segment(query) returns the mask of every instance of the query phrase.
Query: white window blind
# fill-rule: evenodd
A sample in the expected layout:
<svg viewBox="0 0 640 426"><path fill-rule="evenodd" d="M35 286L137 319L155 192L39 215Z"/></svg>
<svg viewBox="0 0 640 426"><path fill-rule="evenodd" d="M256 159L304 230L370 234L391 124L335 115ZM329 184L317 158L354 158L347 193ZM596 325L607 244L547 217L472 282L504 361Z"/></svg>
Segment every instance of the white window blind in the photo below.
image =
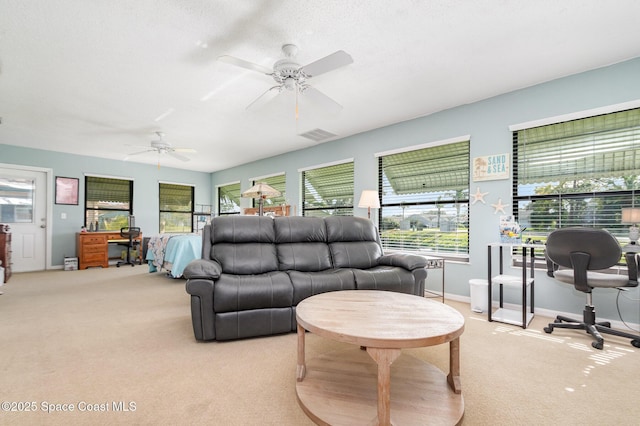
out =
<svg viewBox="0 0 640 426"><path fill-rule="evenodd" d="M312 169L302 171L303 199L303 216L327 216L332 215L349 216L353 215L354 183L354 162L345 163Z"/></svg>
<svg viewBox="0 0 640 426"><path fill-rule="evenodd" d="M240 206L241 190L240 183L236 183L225 185L218 187L218 215L239 214L241 213Z"/></svg>
<svg viewBox="0 0 640 426"><path fill-rule="evenodd" d="M538 127L520 130L513 132L514 167L513 207L521 227L526 227L524 238L543 241L552 229L570 226L588 226L607 229L623 240L628 234L628 224L621 224L621 209L627 207L640 207L636 194L640 184L640 108L628 110Z"/></svg>
<svg viewBox="0 0 640 426"><path fill-rule="evenodd" d="M159 183L159 214L160 232L193 232L193 207L194 189L192 186L164 183Z"/></svg>
<svg viewBox="0 0 640 426"><path fill-rule="evenodd" d="M133 207L132 203L133 195L133 181L126 179L121 179L92 176L85 176L85 226L90 229L93 225L97 223L97 229L102 230L119 230L124 227L128 227L128 219L129 215L133 214Z"/></svg>
<svg viewBox="0 0 640 426"><path fill-rule="evenodd" d="M464 256L468 254L468 224L469 178L470 174L469 141L462 141L394 154L379 156L379 185L381 192L380 226L382 243L386 249L438 254L450 253Z"/></svg>

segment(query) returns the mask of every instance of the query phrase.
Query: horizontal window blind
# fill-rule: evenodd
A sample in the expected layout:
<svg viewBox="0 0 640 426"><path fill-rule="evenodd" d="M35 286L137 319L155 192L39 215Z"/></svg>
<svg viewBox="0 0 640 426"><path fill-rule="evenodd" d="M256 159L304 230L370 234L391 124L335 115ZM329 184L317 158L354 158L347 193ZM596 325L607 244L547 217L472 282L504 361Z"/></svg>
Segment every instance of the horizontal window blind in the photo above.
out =
<svg viewBox="0 0 640 426"><path fill-rule="evenodd" d="M88 208L96 208L107 209L111 208L119 210L124 209L129 209L129 205L132 197L133 185L133 181L129 180L108 178L89 176L85 177L86 204Z"/></svg>
<svg viewBox="0 0 640 426"><path fill-rule="evenodd" d="M133 181L124 179L110 178L91 176L85 176L85 224L89 229L102 230L119 230L124 227L127 227L129 222L128 218L133 212Z"/></svg>
<svg viewBox="0 0 640 426"><path fill-rule="evenodd" d="M443 253L468 254L468 211L470 166L469 141L463 141L394 154L379 157L379 185L382 195L380 218L381 238L386 249L442 254Z"/></svg>
<svg viewBox="0 0 640 426"><path fill-rule="evenodd" d="M231 184L218 187L218 215L233 214L240 214L240 205L241 191L240 182Z"/></svg>
<svg viewBox="0 0 640 426"><path fill-rule="evenodd" d="M303 216L353 215L354 183L354 162L349 162L340 164L302 171L303 197Z"/></svg>
<svg viewBox="0 0 640 426"><path fill-rule="evenodd" d="M160 209L162 211L168 211L193 212L193 193L194 191L192 186L160 183L159 189Z"/></svg>
<svg viewBox="0 0 640 426"><path fill-rule="evenodd" d="M636 193L640 186L640 109L628 110L517 131L513 133L514 170L513 191L514 209L521 227L527 227L523 237L543 241L552 229L570 226L589 226L607 229L623 240L628 233L628 224L621 224L621 208L639 206Z"/></svg>
<svg viewBox="0 0 640 426"><path fill-rule="evenodd" d="M159 202L160 206L159 219L161 233L180 233L193 231L193 208L194 188L191 186L175 184L159 183Z"/></svg>

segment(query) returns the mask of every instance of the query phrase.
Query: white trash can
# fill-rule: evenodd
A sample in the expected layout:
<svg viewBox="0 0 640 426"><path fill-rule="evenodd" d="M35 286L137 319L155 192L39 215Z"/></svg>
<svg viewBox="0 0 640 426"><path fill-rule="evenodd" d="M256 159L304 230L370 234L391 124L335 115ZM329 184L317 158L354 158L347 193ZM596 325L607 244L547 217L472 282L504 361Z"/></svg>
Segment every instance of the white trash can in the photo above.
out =
<svg viewBox="0 0 640 426"><path fill-rule="evenodd" d="M470 288L471 310L479 313L486 312L488 308L488 281L485 279L470 279L469 282Z"/></svg>

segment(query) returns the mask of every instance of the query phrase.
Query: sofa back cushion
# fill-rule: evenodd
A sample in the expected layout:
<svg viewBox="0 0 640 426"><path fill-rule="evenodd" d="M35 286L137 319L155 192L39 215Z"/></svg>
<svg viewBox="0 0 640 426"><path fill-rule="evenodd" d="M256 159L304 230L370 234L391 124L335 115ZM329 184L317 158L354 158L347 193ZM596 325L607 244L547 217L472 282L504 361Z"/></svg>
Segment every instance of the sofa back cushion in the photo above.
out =
<svg viewBox="0 0 640 426"><path fill-rule="evenodd" d="M332 216L324 219L327 231L327 236L330 252L333 262L334 268L352 268L367 269L378 265L378 260L383 253L375 226L369 219L357 217L341 216Z"/></svg>
<svg viewBox="0 0 640 426"><path fill-rule="evenodd" d="M323 218L305 217L278 217L274 219L275 231L275 237L277 245L277 253L280 270L294 270L304 272L313 272L326 270L331 268L331 262L325 224Z"/></svg>
<svg viewBox="0 0 640 426"><path fill-rule="evenodd" d="M221 264L223 273L240 275L257 274L278 270L278 262L275 244L275 235L273 219L267 217L251 216L234 216L218 216L212 220L211 233L211 249L210 258L216 260Z"/></svg>

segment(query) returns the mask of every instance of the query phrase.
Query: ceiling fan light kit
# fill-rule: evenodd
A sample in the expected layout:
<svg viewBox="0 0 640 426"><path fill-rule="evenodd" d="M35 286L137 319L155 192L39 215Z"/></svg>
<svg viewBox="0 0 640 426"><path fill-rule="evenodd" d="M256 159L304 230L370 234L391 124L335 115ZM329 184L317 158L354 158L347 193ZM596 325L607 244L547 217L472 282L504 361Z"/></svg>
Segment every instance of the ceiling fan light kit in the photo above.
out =
<svg viewBox="0 0 640 426"><path fill-rule="evenodd" d="M152 140L149 147L145 146L138 146L147 148L147 149L129 154L124 158L124 162L128 160L133 156L144 154L150 152L156 152L160 156L168 155L184 162L190 161L190 159L186 156L179 154L179 152L186 153L195 153L196 151L190 148L181 148L173 147L170 143L165 141L163 132L157 131L158 140Z"/></svg>
<svg viewBox="0 0 640 426"><path fill-rule="evenodd" d="M270 88L245 108L250 109L263 101L264 96L282 93L283 90L294 91L304 96L306 94L311 101L330 109L338 110L343 107L328 96L311 86L308 81L314 77L353 63L352 57L344 51L340 50L304 66L300 66L294 59L298 51L298 47L293 44L284 44L281 49L285 57L275 62L272 70L262 66L242 59L227 55L220 56L217 60L233 65L271 76L277 85Z"/></svg>

